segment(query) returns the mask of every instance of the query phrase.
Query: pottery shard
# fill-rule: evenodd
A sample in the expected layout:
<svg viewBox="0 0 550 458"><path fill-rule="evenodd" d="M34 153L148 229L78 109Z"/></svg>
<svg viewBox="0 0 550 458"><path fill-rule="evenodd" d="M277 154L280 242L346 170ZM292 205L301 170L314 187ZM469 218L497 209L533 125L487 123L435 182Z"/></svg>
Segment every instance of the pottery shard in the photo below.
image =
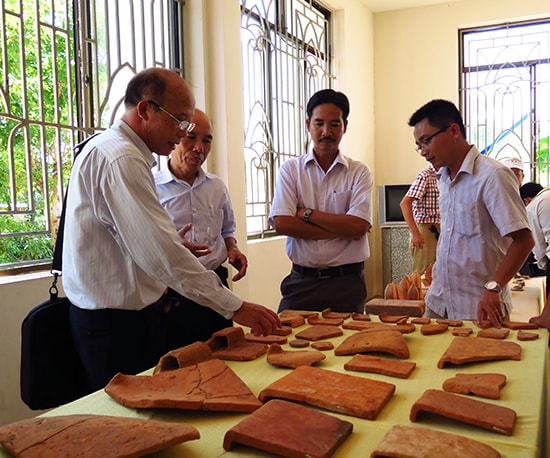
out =
<svg viewBox="0 0 550 458"><path fill-rule="evenodd" d="M438 368L443 368L446 362L457 365L479 361L503 360L507 359L516 360L521 360L521 346L514 342L505 341L475 337L469 337L466 339L459 337L455 337L451 342L449 346L440 359L437 364Z"/></svg>
<svg viewBox="0 0 550 458"><path fill-rule="evenodd" d="M135 408L165 408L194 410L251 412L260 407L261 403L242 380L221 360L214 359L191 366L148 376L139 376L118 374L114 376L105 388L106 393L122 405Z"/></svg>
<svg viewBox="0 0 550 458"><path fill-rule="evenodd" d="M327 325L314 325L301 331L295 335L296 338L305 340L314 341L327 338L337 337L343 335L343 332L341 328L337 326Z"/></svg>
<svg viewBox="0 0 550 458"><path fill-rule="evenodd" d="M387 358L383 358L366 355L357 354L350 360L343 365L345 370L364 372L379 373L385 375L401 378L408 378L416 366L417 363L405 361L398 361Z"/></svg>
<svg viewBox="0 0 550 458"><path fill-rule="evenodd" d="M281 326L281 327L276 329L273 333L273 335L283 336L287 336L291 334L292 332L292 327L290 326Z"/></svg>
<svg viewBox="0 0 550 458"><path fill-rule="evenodd" d="M274 335L260 336L256 336L250 333L246 333L244 337L246 342L260 343L267 344L283 344L287 343L287 339L286 335Z"/></svg>
<svg viewBox="0 0 550 458"><path fill-rule="evenodd" d="M325 318L338 318L343 320L347 319L351 316L351 312L332 312L330 308L325 308L327 309L322 310L321 315Z"/></svg>
<svg viewBox="0 0 550 458"><path fill-rule="evenodd" d="M516 416L516 412L509 408L493 404L438 390L428 389L424 393L412 406L410 414L410 420L414 422L418 420L420 412L428 412L455 420L461 422L477 426L505 435L512 436L515 424Z"/></svg>
<svg viewBox="0 0 550 458"><path fill-rule="evenodd" d="M263 343L247 342L245 339L244 330L239 327L228 327L214 333L211 338L205 343L211 348L212 356L219 359L241 361L253 360L267 352L268 345Z"/></svg>
<svg viewBox="0 0 550 458"><path fill-rule="evenodd" d="M333 350L335 345L331 342L327 341L321 341L319 342L314 342L311 344L312 348L316 349L317 350L324 351Z"/></svg>
<svg viewBox="0 0 550 458"><path fill-rule="evenodd" d="M302 339L294 339L288 342L291 347L298 348L304 348L309 346L310 344L308 340Z"/></svg>
<svg viewBox="0 0 550 458"><path fill-rule="evenodd" d="M406 323L409 318L407 315L393 315L386 313L388 312L384 312L379 314L379 318L381 322L399 324Z"/></svg>
<svg viewBox="0 0 550 458"><path fill-rule="evenodd" d="M311 317L307 319L307 320L310 325L325 325L340 326L344 323L344 319L340 318L327 318L315 317Z"/></svg>
<svg viewBox="0 0 550 458"><path fill-rule="evenodd" d="M407 359L410 355L406 340L400 332L395 330L380 330L375 332L369 331L360 331L346 338L335 350L335 355L339 356L346 355L369 352L377 352L388 353L401 358Z"/></svg>
<svg viewBox="0 0 550 458"><path fill-rule="evenodd" d="M271 384L260 392L259 398L263 403L273 398L278 398L305 403L327 410L370 420L374 420L395 392L396 386L392 384L309 366L300 366L290 373Z"/></svg>
<svg viewBox="0 0 550 458"><path fill-rule="evenodd" d="M421 328L421 333L424 335L432 335L439 334L444 332L448 329L449 325L445 323L441 324L430 324L422 325Z"/></svg>
<svg viewBox="0 0 550 458"><path fill-rule="evenodd" d="M15 456L22 456L48 458L57 458L61 456L76 456L84 458L92 458L101 457L112 458L147 455L186 441L199 439L200 434L193 426L183 423L172 423L132 418L85 414L26 419L0 427L0 444Z"/></svg>
<svg viewBox="0 0 550 458"><path fill-rule="evenodd" d="M478 330L477 336L479 337L495 339L505 339L509 334L510 330L509 329L499 328L501 329L493 328L489 328L487 329L483 329L479 331Z"/></svg>
<svg viewBox="0 0 550 458"><path fill-rule="evenodd" d="M415 325L411 323L394 324L374 322L364 321L353 321L348 323L344 323L342 326L343 329L354 330L360 331L361 330L372 330L370 331L379 330L397 330L403 334L407 334L415 331L416 329Z"/></svg>
<svg viewBox="0 0 550 458"><path fill-rule="evenodd" d="M534 323L524 322L518 322L504 321L503 323L502 321L502 326L509 329L516 330L538 329L539 327L538 325Z"/></svg>
<svg viewBox="0 0 550 458"><path fill-rule="evenodd" d="M473 329L469 327L463 327L459 328L455 328L452 330L452 334L455 336L460 336L465 337L469 336L469 334L473 333Z"/></svg>
<svg viewBox="0 0 550 458"><path fill-rule="evenodd" d="M287 309L280 312L280 317L282 318L286 318L286 317L299 315L305 317L303 318L307 318L320 315L318 314L320 313L316 311L300 310Z"/></svg>
<svg viewBox="0 0 550 458"><path fill-rule="evenodd" d="M205 342L196 342L189 345L170 351L161 357L153 373L157 373L197 364L204 361L212 359L210 347Z"/></svg>
<svg viewBox="0 0 550 458"><path fill-rule="evenodd" d="M467 395L472 394L483 397L493 399L500 399L500 391L506 383L506 375L495 373L484 373L482 374L455 374L457 375L444 381L443 386L444 391Z"/></svg>
<svg viewBox="0 0 550 458"><path fill-rule="evenodd" d="M370 456L372 458L394 457L407 458L443 457L450 458L480 457L487 458L497 458L501 456L499 452L490 446L467 437L426 428L420 428L402 425L394 425L385 435Z"/></svg>
<svg viewBox="0 0 550 458"><path fill-rule="evenodd" d="M329 458L353 431L353 424L305 406L282 400L275 399L268 402L225 433L223 448L228 451L234 448L238 443L281 456L293 458ZM314 438L314 440L305 440L305 438Z"/></svg>
<svg viewBox="0 0 550 458"><path fill-rule="evenodd" d="M517 339L521 341L528 341L537 340L540 336L536 333L535 333L519 330L517 333Z"/></svg>
<svg viewBox="0 0 550 458"><path fill-rule="evenodd" d="M352 320L359 321L370 321L371 319L369 315L367 314L362 314L355 312L353 312L351 316Z"/></svg>
<svg viewBox="0 0 550 458"><path fill-rule="evenodd" d="M459 327L463 326L463 322L462 320L442 319L436 319L436 322L440 324L446 324L450 327Z"/></svg>
<svg viewBox="0 0 550 458"><path fill-rule="evenodd" d="M416 318L409 320L414 324L429 324L431 323L431 319L427 317L422 317L418 318Z"/></svg>
<svg viewBox="0 0 550 458"><path fill-rule="evenodd" d="M394 315L406 315L412 317L422 317L425 310L425 304L423 300L390 299L375 298L368 301L365 305L365 309L366 313L378 315L385 312Z"/></svg>
<svg viewBox="0 0 550 458"><path fill-rule="evenodd" d="M267 360L271 365L276 366L295 368L301 366L308 365L308 366L323 360L327 358L322 352L315 350L289 351L284 350L279 344L271 344L267 354Z"/></svg>
<svg viewBox="0 0 550 458"><path fill-rule="evenodd" d="M305 320L304 316L296 314L297 315L280 316L280 320L283 325L290 326L291 328L295 328L305 324Z"/></svg>

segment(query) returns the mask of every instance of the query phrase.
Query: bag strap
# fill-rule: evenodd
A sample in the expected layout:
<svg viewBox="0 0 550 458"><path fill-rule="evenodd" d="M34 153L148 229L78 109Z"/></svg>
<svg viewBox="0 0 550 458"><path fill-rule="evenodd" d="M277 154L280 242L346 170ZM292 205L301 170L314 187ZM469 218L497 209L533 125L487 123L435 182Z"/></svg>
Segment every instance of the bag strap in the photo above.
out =
<svg viewBox="0 0 550 458"><path fill-rule="evenodd" d="M67 184L60 217L52 262L51 272L54 277L50 290L50 299L56 299L58 295L57 282L58 277L61 275L62 269L62 254L64 231L66 204L68 189L68 184ZM83 150L86 144L93 138L99 134L99 132L92 135L76 145L73 149L74 153L73 162Z"/></svg>

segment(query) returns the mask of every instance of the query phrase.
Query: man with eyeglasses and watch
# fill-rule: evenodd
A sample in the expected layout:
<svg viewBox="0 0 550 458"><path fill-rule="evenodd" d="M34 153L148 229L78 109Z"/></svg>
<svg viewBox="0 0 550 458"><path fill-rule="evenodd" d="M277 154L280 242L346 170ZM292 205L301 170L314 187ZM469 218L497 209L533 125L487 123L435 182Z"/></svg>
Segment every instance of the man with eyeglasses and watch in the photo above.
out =
<svg viewBox="0 0 550 458"><path fill-rule="evenodd" d="M228 287L228 269L222 264L226 261L238 270L231 281L237 281L246 275L247 265L247 258L238 248L235 234L236 226L233 210L228 190L223 181L215 175L204 171L202 166L209 156L213 139L213 123L203 111L196 108L191 121L194 125L193 129L188 128L182 140L170 155L167 166L154 174L157 191L161 203L170 216L183 238L183 243L197 258L205 268L212 270L217 274L224 285ZM196 341L206 341L216 331L233 325L232 320L228 319L211 309L204 307L192 300L179 295L172 290L178 303L178 312L184 314L187 319L182 321L175 345L184 346Z"/></svg>
<svg viewBox="0 0 550 458"><path fill-rule="evenodd" d="M75 346L80 356L92 390L103 388L116 373L135 374L156 365L160 357L169 350L170 332L178 332L177 320L182 318L162 297L168 287L227 318L250 328L255 335L272 334L281 322L274 312L260 305L244 301L223 285L216 273L206 269L183 244L174 224L158 200L151 168L155 163L153 152L167 157L190 129L196 102L190 87L177 73L161 68L149 68L135 75L128 84L124 98L125 112L109 129L94 137L84 146L74 163L68 187L63 255L63 288L72 304L69 314Z"/></svg>
<svg viewBox="0 0 550 458"><path fill-rule="evenodd" d="M307 154L285 161L280 169L269 220L279 234L287 235L286 248L292 263L291 273L282 281L279 311L289 309L319 311L329 308L336 312L363 312L367 293L364 275L364 262L370 255L367 234L370 230L372 218L371 197L374 178L367 166L344 155L338 147L348 125L349 101L343 93L327 89L315 93L308 102L306 124L313 146Z"/></svg>
<svg viewBox="0 0 550 458"><path fill-rule="evenodd" d="M519 193L517 179L508 167L493 159L480 154L476 147L468 143L462 117L454 104L445 100L436 99L429 102L417 110L410 118L408 123L413 129L417 151L438 170L437 174L440 194L441 231L437 249L437 258L432 272L433 280L425 298L427 317L472 320L479 323L488 321L499 329L503 321L508 320L512 308L511 295L508 283L523 264L534 244L527 218L525 207Z"/></svg>

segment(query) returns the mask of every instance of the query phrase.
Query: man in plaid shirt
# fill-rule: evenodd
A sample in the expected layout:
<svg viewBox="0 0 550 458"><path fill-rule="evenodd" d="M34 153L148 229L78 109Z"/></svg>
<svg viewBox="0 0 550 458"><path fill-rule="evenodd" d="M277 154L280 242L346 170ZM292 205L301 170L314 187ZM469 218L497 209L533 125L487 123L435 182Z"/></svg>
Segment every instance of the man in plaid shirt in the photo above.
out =
<svg viewBox="0 0 550 458"><path fill-rule="evenodd" d="M428 168L421 170L400 203L402 213L411 233L410 242L410 250L413 260L413 270L422 275L430 265L435 262L436 256L437 241L440 229L439 192L437 184L436 169L430 164Z"/></svg>

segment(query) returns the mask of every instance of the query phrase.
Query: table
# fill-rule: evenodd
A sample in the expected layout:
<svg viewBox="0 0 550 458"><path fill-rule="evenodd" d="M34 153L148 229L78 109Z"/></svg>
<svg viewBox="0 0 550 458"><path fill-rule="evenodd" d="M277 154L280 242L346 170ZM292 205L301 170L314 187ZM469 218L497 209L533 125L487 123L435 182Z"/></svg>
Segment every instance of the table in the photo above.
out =
<svg viewBox="0 0 550 458"><path fill-rule="evenodd" d="M506 340L520 343L522 350L521 361L499 361L479 363L461 366L447 366L443 369L437 369L437 362L453 338L450 328L443 334L428 336L421 335L419 324L416 331L405 335L410 351L409 361L416 361L417 367L407 380L376 374L345 371L343 366L352 356L335 356L333 351L326 352L327 359L317 364L320 368L338 371L357 376L380 380L395 384L397 388L395 394L382 410L375 421L371 421L330 412L325 412L354 423L353 434L336 450L335 457L368 456L391 426L398 424L431 428L463 435L488 444L500 451L503 457L545 457L547 440L548 344L548 331L544 329L535 330L541 337L536 341L518 342L516 336L517 331L512 331ZM441 389L443 381L459 373L495 372L506 374L508 380L498 401L474 397L485 402L491 402L514 409L518 415L513 436L506 436L472 426L430 415L417 422L409 422L410 408L427 388ZM85 413L135 417L167 421L186 422L194 426L200 431L201 439L184 443L153 455L157 457L267 457L272 456L254 449L239 446L229 452L224 451L222 444L226 431L243 419L246 414L235 413L165 410L138 410L121 406L101 390L76 401L48 412L45 416ZM226 362L257 396L263 388L292 370L271 366L264 355L251 362ZM344 336L332 339L335 346L354 331L344 330ZM464 326L475 327L472 323L464 321ZM5 451L0 448L0 456L8 456ZM306 328L301 325L295 332ZM377 321L379 317L373 316L373 321Z"/></svg>

